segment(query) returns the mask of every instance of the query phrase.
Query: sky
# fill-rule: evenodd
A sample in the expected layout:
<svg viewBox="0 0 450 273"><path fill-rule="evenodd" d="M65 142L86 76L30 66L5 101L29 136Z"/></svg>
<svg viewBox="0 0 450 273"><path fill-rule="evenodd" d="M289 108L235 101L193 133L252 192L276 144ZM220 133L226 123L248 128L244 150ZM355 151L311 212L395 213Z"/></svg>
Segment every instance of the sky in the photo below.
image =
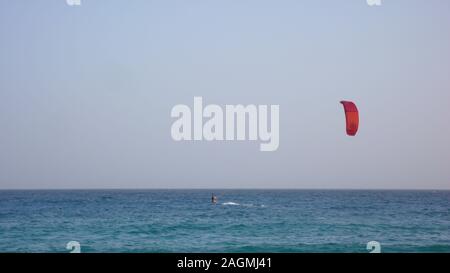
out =
<svg viewBox="0 0 450 273"><path fill-rule="evenodd" d="M371 7L363 0L311 0L305 1L289 0L178 0L151 1L145 0L81 0L81 6L68 6L64 0L33 1L17 0L0 0L0 189L143 188L285 188L354 189L450 189L450 76L450 0L383 0L381 6ZM278 151L261 153L258 141L173 141L170 132L174 120L170 115L172 107L178 104L193 106L193 96L202 96L204 104L280 105L280 141ZM344 114L340 100L354 100L360 111L361 124L357 137L346 136Z"/></svg>

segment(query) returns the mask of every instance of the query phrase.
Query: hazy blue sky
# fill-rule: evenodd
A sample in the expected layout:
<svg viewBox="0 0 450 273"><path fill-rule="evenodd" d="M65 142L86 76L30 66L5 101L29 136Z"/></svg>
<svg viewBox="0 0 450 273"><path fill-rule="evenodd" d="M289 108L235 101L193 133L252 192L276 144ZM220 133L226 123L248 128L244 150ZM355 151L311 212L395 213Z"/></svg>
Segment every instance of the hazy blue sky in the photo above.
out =
<svg viewBox="0 0 450 273"><path fill-rule="evenodd" d="M175 187L318 188L450 188L450 0L384 0L382 7L369 7L364 0L321 1L205 0L155 1L83 0L80 7L70 7L62 0L40 1L0 0L0 188L171 188ZM259 152L259 142L174 142L170 135L172 106L180 103L192 105L194 96L203 96L204 104L280 104L280 146L276 152ZM346 137L341 98L357 102L361 112L361 129L356 137Z"/></svg>

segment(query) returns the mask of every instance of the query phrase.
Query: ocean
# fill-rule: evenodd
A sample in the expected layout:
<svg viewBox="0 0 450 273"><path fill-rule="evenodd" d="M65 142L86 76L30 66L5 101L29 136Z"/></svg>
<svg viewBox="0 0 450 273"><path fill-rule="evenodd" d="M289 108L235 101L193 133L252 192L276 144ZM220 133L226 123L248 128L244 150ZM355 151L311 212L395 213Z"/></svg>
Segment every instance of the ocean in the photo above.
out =
<svg viewBox="0 0 450 273"><path fill-rule="evenodd" d="M82 252L346 252L368 253L366 246L369 241L377 241L381 247L381 252L450 252L450 191L380 191L350 190L29 190L2 190L0 194L0 252L70 252L65 248L69 241L78 241ZM211 204L212 192L218 196L218 204Z"/></svg>

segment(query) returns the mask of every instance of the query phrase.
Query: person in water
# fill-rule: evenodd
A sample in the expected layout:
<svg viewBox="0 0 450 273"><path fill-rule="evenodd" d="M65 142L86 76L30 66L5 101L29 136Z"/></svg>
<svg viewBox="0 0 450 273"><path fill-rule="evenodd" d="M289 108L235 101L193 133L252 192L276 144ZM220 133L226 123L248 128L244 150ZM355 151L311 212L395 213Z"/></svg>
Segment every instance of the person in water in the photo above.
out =
<svg viewBox="0 0 450 273"><path fill-rule="evenodd" d="M217 202L217 197L213 194L215 193L212 193L211 202L214 204L218 203Z"/></svg>

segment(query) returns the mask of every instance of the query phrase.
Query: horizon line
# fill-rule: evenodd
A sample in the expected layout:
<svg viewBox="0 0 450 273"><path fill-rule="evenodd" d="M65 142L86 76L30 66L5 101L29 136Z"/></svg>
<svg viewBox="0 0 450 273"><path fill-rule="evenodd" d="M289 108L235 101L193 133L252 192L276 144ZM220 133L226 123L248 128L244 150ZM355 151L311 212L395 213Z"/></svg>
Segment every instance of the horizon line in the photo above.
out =
<svg viewBox="0 0 450 273"><path fill-rule="evenodd" d="M450 188L252 188L210 188L206 187L202 188L197 187L187 188L180 187L168 188L159 187L151 188L125 188L119 187L117 188L0 188L0 191L42 191L46 190L51 191L71 191L82 190L86 191L91 190L105 190L103 191L112 190L121 190L125 191L142 190L216 190L265 190L300 190L311 191L315 190L344 191L346 190L351 191L450 191Z"/></svg>

